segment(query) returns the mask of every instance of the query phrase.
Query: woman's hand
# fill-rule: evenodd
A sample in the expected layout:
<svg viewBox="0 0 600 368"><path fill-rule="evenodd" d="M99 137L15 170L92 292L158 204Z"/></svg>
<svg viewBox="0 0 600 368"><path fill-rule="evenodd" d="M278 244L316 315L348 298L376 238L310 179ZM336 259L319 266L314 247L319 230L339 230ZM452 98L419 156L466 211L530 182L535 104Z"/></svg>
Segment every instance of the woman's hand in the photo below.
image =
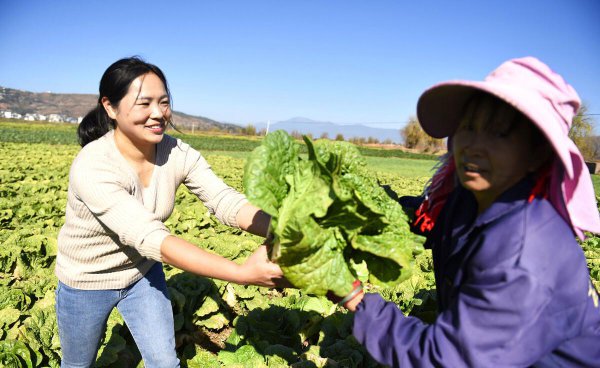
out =
<svg viewBox="0 0 600 368"><path fill-rule="evenodd" d="M276 264L270 261L268 258L266 245L261 245L240 267L240 283L247 284L270 287L293 287L284 277L281 268Z"/></svg>
<svg viewBox="0 0 600 368"><path fill-rule="evenodd" d="M250 284L269 287L294 287L283 277L283 273L279 266L268 259L266 246L262 245L248 258L244 264L240 265L217 254L211 253L175 236L167 236L161 245L161 254L164 262L189 272L204 276L241 284Z"/></svg>
<svg viewBox="0 0 600 368"><path fill-rule="evenodd" d="M343 298L338 296L330 290L326 295L329 300L341 306L346 308L352 312L355 312L357 306L362 300L364 296L363 288L362 284L359 280L355 280L352 285L352 291Z"/></svg>

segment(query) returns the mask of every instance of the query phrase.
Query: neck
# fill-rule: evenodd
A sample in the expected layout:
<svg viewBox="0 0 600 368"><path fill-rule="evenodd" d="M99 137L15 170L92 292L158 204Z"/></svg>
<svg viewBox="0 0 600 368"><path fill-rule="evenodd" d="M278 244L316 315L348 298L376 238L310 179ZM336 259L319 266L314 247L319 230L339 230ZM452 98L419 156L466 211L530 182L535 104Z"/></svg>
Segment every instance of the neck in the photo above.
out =
<svg viewBox="0 0 600 368"><path fill-rule="evenodd" d="M480 199L476 197L476 198L478 205L478 209L477 214L479 215L492 205L493 201L487 200L480 200Z"/></svg>
<svg viewBox="0 0 600 368"><path fill-rule="evenodd" d="M124 134L119 130L115 129L114 135L115 143L118 149L123 156L128 160L135 163L154 162L155 156L156 144L151 143L149 144L137 144L132 141Z"/></svg>

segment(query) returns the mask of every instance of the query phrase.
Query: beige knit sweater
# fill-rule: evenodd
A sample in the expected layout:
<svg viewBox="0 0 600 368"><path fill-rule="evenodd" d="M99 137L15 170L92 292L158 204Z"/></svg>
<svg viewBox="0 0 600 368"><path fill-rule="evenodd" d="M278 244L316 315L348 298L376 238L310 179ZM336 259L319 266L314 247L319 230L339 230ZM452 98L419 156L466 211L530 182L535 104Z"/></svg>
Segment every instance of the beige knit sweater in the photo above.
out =
<svg viewBox="0 0 600 368"><path fill-rule="evenodd" d="M228 186L214 174L209 165L200 153L178 139L165 135L157 147L155 166L149 186L144 188L136 173L116 147L114 139L114 131L110 131L103 137L86 145L75 158L70 170L65 223L58 236L58 252L55 272L60 281L72 287L91 290L125 288L141 278L156 261L161 261L160 245L169 232L163 223L173 211L176 190L182 183L202 201L211 213L225 224L237 227L236 214L247 201L244 196Z"/></svg>

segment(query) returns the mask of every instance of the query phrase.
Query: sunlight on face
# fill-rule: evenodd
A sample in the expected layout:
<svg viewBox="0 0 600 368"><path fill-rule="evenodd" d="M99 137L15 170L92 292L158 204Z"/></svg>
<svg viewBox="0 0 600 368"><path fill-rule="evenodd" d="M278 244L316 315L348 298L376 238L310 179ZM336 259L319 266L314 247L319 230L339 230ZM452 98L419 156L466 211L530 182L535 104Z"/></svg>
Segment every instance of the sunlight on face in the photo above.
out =
<svg viewBox="0 0 600 368"><path fill-rule="evenodd" d="M170 101L164 85L161 79L153 73L147 73L135 79L131 84L127 93L120 102L115 112L116 128L116 134L126 137L129 142L135 146L152 145L159 143L162 140L167 124L171 117Z"/></svg>

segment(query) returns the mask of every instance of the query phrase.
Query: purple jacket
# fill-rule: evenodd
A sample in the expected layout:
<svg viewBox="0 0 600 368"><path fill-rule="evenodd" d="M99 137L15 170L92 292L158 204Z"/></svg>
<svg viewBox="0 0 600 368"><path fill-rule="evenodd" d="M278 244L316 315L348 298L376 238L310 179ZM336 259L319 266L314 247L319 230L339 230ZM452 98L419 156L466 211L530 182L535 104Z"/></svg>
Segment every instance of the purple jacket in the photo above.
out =
<svg viewBox="0 0 600 368"><path fill-rule="evenodd" d="M415 317L405 317L395 304L384 301L378 294L367 294L357 308L354 318L353 334L378 362L395 367L573 367L600 367L600 310L597 291L592 287L584 255L570 228L546 200L540 199L526 202L532 183L526 178L505 193L480 216L476 216L477 205L472 194L461 188L452 193L426 243L432 248L439 307L439 314L434 324L425 324Z"/></svg>

